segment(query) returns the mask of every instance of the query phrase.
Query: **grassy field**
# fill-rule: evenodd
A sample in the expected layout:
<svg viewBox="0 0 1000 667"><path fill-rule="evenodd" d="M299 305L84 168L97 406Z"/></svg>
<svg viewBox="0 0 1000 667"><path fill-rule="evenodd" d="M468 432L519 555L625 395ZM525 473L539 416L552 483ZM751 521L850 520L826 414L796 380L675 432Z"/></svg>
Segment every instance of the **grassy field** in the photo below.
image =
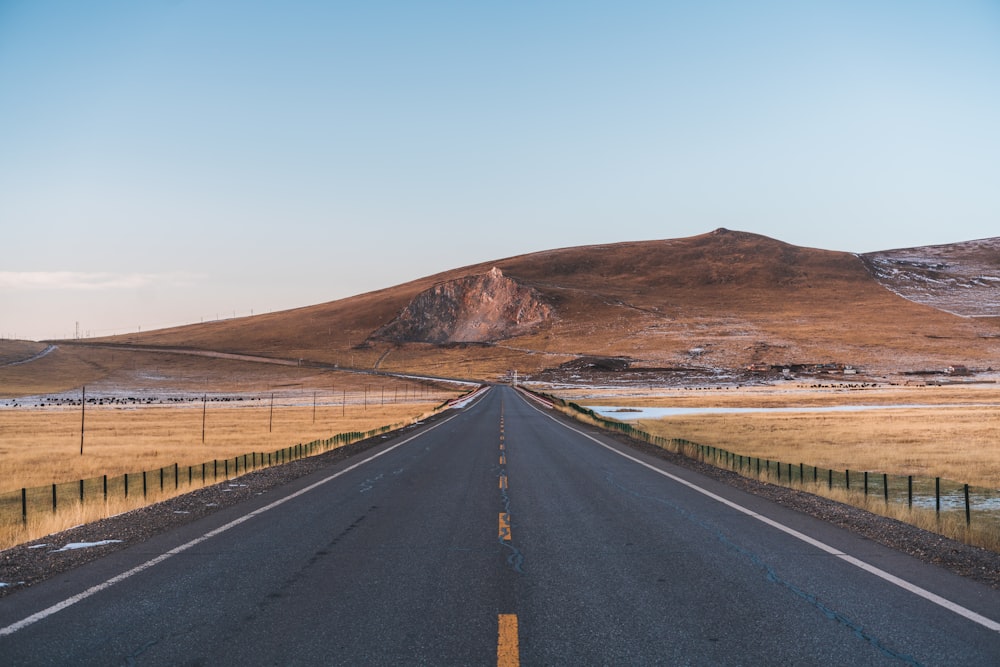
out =
<svg viewBox="0 0 1000 667"><path fill-rule="evenodd" d="M636 422L638 427L655 435L689 440L726 449L743 455L841 470L847 469L929 477L940 477L989 488L1000 488L1000 412L997 408L944 407L932 409L890 409L858 412L778 414L770 413L688 416Z"/></svg>
<svg viewBox="0 0 1000 667"><path fill-rule="evenodd" d="M0 409L0 494L11 497L22 487L41 487L104 476L113 477L177 465L180 471L216 460L231 459L248 453L267 453L343 433L411 423L428 414L451 396L431 395L409 401L365 406L363 402L311 406L275 404L272 412L269 400L238 407L221 407L214 404L126 409L115 407L89 407L85 413L84 446L80 455L81 410L77 408ZM127 500L118 489L104 502L81 503L72 499L60 503L58 512L31 510L26 526L15 516L4 516L0 522L0 549L77 525L155 502L200 486L200 475L192 473L193 485L184 483L176 493L170 484L163 493L154 483L147 498L134 491ZM210 464L207 483L215 481ZM204 443L201 435L204 418Z"/></svg>
<svg viewBox="0 0 1000 667"><path fill-rule="evenodd" d="M559 392L561 397L585 406L682 407L803 408L802 412L716 413L631 421L638 429L666 438L678 438L752 457L838 470L866 471L929 478L938 477L989 489L1000 489L1000 387L990 385L866 388L790 386L729 390L683 390L669 393L606 391ZM878 497L867 497L857 490L829 489L823 483L806 485L805 490L863 507L972 544L1000 551L1000 536L993 521L967 527L960 511L938 517L933 509L909 509L905 503L885 503ZM807 408L839 405L867 405L898 406L875 410L839 412L810 412Z"/></svg>
<svg viewBox="0 0 1000 667"><path fill-rule="evenodd" d="M217 404L197 402L184 407L150 407L133 409L88 406L84 418L83 455L80 451L81 408L0 409L0 492L94 477L150 470L176 463L183 466L255 452L267 452L349 431L362 431L419 417L446 400L441 394L414 401L364 406L360 403L318 406L314 414L312 406L290 406L277 399L272 413L268 397L240 407L221 407ZM204 416L204 443L201 437Z"/></svg>
<svg viewBox="0 0 1000 667"><path fill-rule="evenodd" d="M1000 386L990 384L925 387L822 388L803 385L732 390L652 392L559 392L559 396L586 406L606 405L644 407L803 408L802 412L721 413L680 416L634 422L636 426L652 434L720 447L739 454L843 470L875 471L903 475L936 476L990 488L1000 488ZM882 409L839 412L809 412L807 408L845 405L899 406Z"/></svg>

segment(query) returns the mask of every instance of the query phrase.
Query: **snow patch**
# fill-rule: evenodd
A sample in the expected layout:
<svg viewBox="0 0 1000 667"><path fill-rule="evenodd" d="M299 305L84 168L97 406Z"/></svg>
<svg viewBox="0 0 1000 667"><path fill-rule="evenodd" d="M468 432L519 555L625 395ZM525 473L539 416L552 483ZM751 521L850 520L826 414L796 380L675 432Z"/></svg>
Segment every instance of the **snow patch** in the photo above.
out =
<svg viewBox="0 0 1000 667"><path fill-rule="evenodd" d="M61 548L53 551L52 553L62 552L104 546L110 544L119 543L123 540L101 540L103 541L91 542L76 542L67 544Z"/></svg>

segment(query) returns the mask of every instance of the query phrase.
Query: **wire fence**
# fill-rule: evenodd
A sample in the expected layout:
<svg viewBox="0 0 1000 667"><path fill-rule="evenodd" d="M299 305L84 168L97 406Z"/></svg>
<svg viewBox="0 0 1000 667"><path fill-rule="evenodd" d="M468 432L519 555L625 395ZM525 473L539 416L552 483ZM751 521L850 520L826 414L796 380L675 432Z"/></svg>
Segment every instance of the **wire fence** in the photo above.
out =
<svg viewBox="0 0 1000 667"><path fill-rule="evenodd" d="M234 478L251 471L282 464L321 453L394 430L401 425L396 424L363 431L344 432L333 436L268 452L252 452L225 459L215 459L198 464L182 466L176 463L156 469L110 476L106 475L69 482L26 488L0 494L0 525L27 524L30 518L46 513L53 514L64 509L138 498L150 503L180 493Z"/></svg>
<svg viewBox="0 0 1000 667"><path fill-rule="evenodd" d="M919 511L934 511L938 522L963 522L968 527L975 526L980 533L1000 535L1000 490L940 478L846 469L838 470L800 463L793 463L748 456L716 447L704 445L681 439L656 436L627 423L606 419L592 410L546 394L545 399L588 417L601 427L688 457L750 477L811 491L841 490L868 508L875 501Z"/></svg>

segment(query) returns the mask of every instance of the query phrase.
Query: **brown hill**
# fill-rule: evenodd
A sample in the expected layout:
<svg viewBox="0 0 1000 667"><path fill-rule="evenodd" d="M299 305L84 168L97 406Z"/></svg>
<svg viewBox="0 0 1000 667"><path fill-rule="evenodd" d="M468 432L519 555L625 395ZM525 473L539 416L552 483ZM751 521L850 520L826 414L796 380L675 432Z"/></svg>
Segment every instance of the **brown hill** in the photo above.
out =
<svg viewBox="0 0 1000 667"><path fill-rule="evenodd" d="M570 248L535 253L462 268L383 290L301 309L110 338L108 342L189 347L323 361L351 367L492 379L510 369L530 374L585 358L620 358L635 368L694 366L710 369L741 369L750 364L848 364L876 374L889 374L961 364L980 369L995 364L1000 345L1000 326L995 318L965 318L901 297L878 282L870 270L871 261L853 254L798 247L758 235L721 229L707 234L681 239Z"/></svg>

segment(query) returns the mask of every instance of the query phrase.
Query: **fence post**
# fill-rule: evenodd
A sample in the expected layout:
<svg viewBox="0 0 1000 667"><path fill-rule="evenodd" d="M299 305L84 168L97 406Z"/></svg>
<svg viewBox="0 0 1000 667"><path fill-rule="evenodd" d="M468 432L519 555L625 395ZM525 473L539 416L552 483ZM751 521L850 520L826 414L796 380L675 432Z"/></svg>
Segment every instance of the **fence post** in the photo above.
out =
<svg viewBox="0 0 1000 667"><path fill-rule="evenodd" d="M175 490L179 488L179 468L177 463L175 461L174 468ZM189 469L189 475L190 473L190 467Z"/></svg>
<svg viewBox="0 0 1000 667"><path fill-rule="evenodd" d="M22 487L21 492L22 518L24 524L27 524L27 509L26 492L26 488Z"/></svg>
<svg viewBox="0 0 1000 667"><path fill-rule="evenodd" d="M913 476L909 474L908 479L908 507L912 509L913 501Z"/></svg>
<svg viewBox="0 0 1000 667"><path fill-rule="evenodd" d="M833 472L832 469L828 469L828 488L832 490L832 476Z"/></svg>
<svg viewBox="0 0 1000 667"><path fill-rule="evenodd" d="M864 481L864 494L867 498L868 494L868 479L869 475L868 471L865 471L863 475Z"/></svg>
<svg viewBox="0 0 1000 667"><path fill-rule="evenodd" d="M888 504L889 500L888 481L887 477L887 473L883 473L883 492L885 503Z"/></svg>
<svg viewBox="0 0 1000 667"><path fill-rule="evenodd" d="M850 482L849 469L845 469L845 477L846 489L850 491Z"/></svg>
<svg viewBox="0 0 1000 667"><path fill-rule="evenodd" d="M124 496L127 500L128 496L128 473L124 473Z"/></svg>
<svg viewBox="0 0 1000 667"><path fill-rule="evenodd" d="M971 523L971 512L970 505L969 488L969 484L965 483L964 486L964 495L965 505L966 523L968 527Z"/></svg>
<svg viewBox="0 0 1000 667"><path fill-rule="evenodd" d="M56 512L57 506L57 487L54 482L52 485L52 506L53 512Z"/></svg>
<svg viewBox="0 0 1000 667"><path fill-rule="evenodd" d="M106 473L103 477L103 492L104 500L106 503L107 499L108 486L107 483L107 476Z"/></svg>
<svg viewBox="0 0 1000 667"><path fill-rule="evenodd" d="M143 479L143 498L146 499L147 497L147 491L148 487L147 482L147 471L143 471L142 475Z"/></svg>
<svg viewBox="0 0 1000 667"><path fill-rule="evenodd" d="M941 506L940 489L940 477L935 477L935 489L936 509L936 513L939 518Z"/></svg>
<svg viewBox="0 0 1000 667"><path fill-rule="evenodd" d="M84 482L81 478L81 480L79 480L79 494L81 505L84 501Z"/></svg>

